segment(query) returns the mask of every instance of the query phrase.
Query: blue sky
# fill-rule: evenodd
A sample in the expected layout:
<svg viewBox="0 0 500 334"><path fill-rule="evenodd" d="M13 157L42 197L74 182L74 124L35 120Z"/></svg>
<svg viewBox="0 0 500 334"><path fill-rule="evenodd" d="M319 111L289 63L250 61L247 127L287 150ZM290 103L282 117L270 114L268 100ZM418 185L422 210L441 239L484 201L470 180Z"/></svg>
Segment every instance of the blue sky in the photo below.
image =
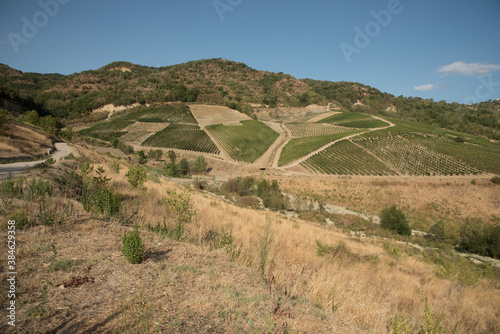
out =
<svg viewBox="0 0 500 334"><path fill-rule="evenodd" d="M183 0L0 0L0 62L25 72L56 73L68 74L101 67L113 61L122 60L149 66L165 66L198 59L219 57L242 62L256 69L287 73L299 78L311 78L320 80L360 82L397 96L417 96L462 103L500 98L500 0L332 0L312 1L284 0Z"/></svg>

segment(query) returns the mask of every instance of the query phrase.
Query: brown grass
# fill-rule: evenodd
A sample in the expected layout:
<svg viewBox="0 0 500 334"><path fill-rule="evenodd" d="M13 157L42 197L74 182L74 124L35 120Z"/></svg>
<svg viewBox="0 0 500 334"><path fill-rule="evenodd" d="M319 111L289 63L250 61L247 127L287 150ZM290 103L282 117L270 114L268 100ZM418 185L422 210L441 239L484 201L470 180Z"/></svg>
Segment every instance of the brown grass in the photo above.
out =
<svg viewBox="0 0 500 334"><path fill-rule="evenodd" d="M26 157L31 157L36 155L47 154L49 149L52 148L51 140L40 132L32 129L29 127L17 124L10 124L9 131L8 129L9 136L0 136L0 157L5 158L17 157L21 156Z"/></svg>
<svg viewBox="0 0 500 334"><path fill-rule="evenodd" d="M235 264L219 251L214 252L186 243L174 242L142 229L142 234L149 252L146 261L139 265L128 265L120 252L120 236L130 227L89 217L57 227L38 227L18 232L20 278L22 285L18 327L33 333L57 330L76 332L92 331L105 332L120 328L124 331L141 331L149 322L167 332L250 332L253 326L259 332L269 329L272 323L282 330L289 324L295 332L334 333L382 333L390 331L391 321L397 313L404 316L415 331L422 322L425 298L435 312L442 312L442 323L448 333L459 322L459 333L491 333L500 331L500 298L498 281L481 278L473 285L463 285L456 278L444 279L436 277L436 266L421 261L421 255L410 246L388 242L399 249L399 257L389 255L377 240L365 237L355 238L331 228L296 219L290 219L279 213L233 206L212 195L191 191L192 202L198 214L192 223L186 226L187 240L200 245L209 230L231 231L237 245L243 249ZM337 186L352 204L366 203L355 193L368 185L369 192L386 191L392 195L380 195L381 205L399 195L414 205L425 200L404 192L411 190L430 197L432 188L443 195L456 194L450 188L464 189L469 186L450 179L450 185L416 179L391 183L377 179L342 179L322 185L320 180L305 179L282 180L281 187L291 191L315 186L321 196ZM129 198L125 204L133 207L138 199L140 204L136 222L142 225L160 223L168 213L161 202L169 188L180 191L182 187L163 180L158 183L147 181L148 193L143 193L129 188L125 178L126 168L121 167L119 174L108 174L115 189ZM268 288L257 276L259 261L259 235L268 223L273 237L267 267ZM48 271L52 258L51 244L56 246L58 258L75 261L71 271ZM318 256L316 240L332 245L346 244L344 254ZM96 281L78 288L59 288L63 282L77 275L91 275ZM472 191L470 199L482 195L483 200L494 193L482 179L476 185L481 191ZM42 287L47 284L46 317L36 316L35 309L43 301ZM84 148L80 152L105 166L106 158ZM374 193L366 202L368 208L376 201ZM277 299L281 296L285 303L276 311ZM465 208L465 202L457 201L459 207ZM493 204L484 202L482 210ZM0 330L7 331L4 321ZM0 251L6 253L5 242ZM5 293L1 297L4 305Z"/></svg>

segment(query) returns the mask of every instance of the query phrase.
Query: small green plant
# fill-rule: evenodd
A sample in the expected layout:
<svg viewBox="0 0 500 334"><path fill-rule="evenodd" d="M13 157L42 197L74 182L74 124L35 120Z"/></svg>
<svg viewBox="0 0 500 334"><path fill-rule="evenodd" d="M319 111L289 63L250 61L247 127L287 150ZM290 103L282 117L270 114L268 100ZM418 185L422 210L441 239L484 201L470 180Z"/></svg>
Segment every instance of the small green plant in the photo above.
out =
<svg viewBox="0 0 500 334"><path fill-rule="evenodd" d="M108 218L115 215L119 213L120 205L120 199L116 196L111 188L107 187L100 188L92 197L93 202L92 211L97 213L101 213L105 214Z"/></svg>
<svg viewBox="0 0 500 334"><path fill-rule="evenodd" d="M167 197L164 202L166 206L168 212L170 212L172 217L175 221L175 226L170 234L171 238L177 241L183 237L185 225L191 222L192 218L196 215L196 211L193 209L190 197L188 190L185 191L179 194L174 190L167 190Z"/></svg>
<svg viewBox="0 0 500 334"><path fill-rule="evenodd" d="M144 184L147 180L148 176L146 170L141 167L137 165L136 165L129 167L127 174L126 172L127 179L133 189L144 189Z"/></svg>
<svg viewBox="0 0 500 334"><path fill-rule="evenodd" d="M122 246L121 250L127 261L132 264L137 264L142 262L144 258L144 254L145 250L143 242L140 236L139 230L137 226L136 226L133 231L127 234L126 231L122 238Z"/></svg>

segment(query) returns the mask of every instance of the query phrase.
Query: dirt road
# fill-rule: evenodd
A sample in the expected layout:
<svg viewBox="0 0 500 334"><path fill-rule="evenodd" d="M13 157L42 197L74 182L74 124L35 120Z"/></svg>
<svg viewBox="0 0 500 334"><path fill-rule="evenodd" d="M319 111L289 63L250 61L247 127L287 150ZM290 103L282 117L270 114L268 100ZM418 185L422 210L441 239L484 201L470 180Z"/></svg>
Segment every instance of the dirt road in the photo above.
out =
<svg viewBox="0 0 500 334"><path fill-rule="evenodd" d="M44 162L46 160L38 160L40 161L23 162L19 162L7 164L0 165L0 180L4 180L9 178L13 176L16 176L22 173L26 168L30 168L35 166ZM52 157L54 161L58 161L62 159L71 153L71 149L67 143L54 143L56 150Z"/></svg>

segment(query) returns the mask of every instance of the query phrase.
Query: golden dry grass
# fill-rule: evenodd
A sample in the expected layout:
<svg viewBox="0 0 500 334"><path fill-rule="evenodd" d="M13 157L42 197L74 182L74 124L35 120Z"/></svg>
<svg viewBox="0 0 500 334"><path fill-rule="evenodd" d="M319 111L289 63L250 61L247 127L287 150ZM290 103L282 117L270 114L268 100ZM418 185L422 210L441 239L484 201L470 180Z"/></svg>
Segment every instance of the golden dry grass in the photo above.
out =
<svg viewBox="0 0 500 334"><path fill-rule="evenodd" d="M26 126L15 124L10 124L8 132L11 136L0 136L0 157L5 158L20 156L32 156L44 154L47 154L49 149L52 148L51 140L41 133Z"/></svg>
<svg viewBox="0 0 500 334"><path fill-rule="evenodd" d="M436 277L436 267L420 260L421 256L410 246L399 245L401 256L389 256L377 239L352 237L337 230L297 219L290 219L279 213L236 207L210 194L191 191L191 197L198 216L185 228L190 240L199 245L209 230L231 231L237 245L241 244L242 252L234 264L219 253L209 252L189 244L172 242L142 229L146 243L152 254L142 266L128 266L119 251L119 237L128 227L87 217L61 228L36 227L20 234L20 244L27 246L21 251L20 262L25 280L25 306L20 314L20 321L28 331L34 333L56 328L101 331L111 330L124 325L124 314L134 326L144 325L144 319L149 320L169 332L250 332L252 321L261 331L268 327L268 322L288 323L296 333L384 333L390 331L391 320L400 313L416 331L422 322L425 298L435 312L442 312L442 323L448 333L459 322L459 333L492 333L500 331L500 297L498 281L480 278L476 284L464 285L455 279L444 279ZM281 180L281 187L293 192L315 186L320 196L337 186L352 204L376 204L376 193L365 202L356 191L387 191L392 195L380 196L382 205L409 190L420 191L421 196L431 196L432 189L448 196L467 186L450 179L450 185L416 179L386 183L380 179L342 179L322 185L320 180L305 179ZM162 180L158 183L147 181L148 193L129 189L125 176L126 166L123 162L119 174L107 173L113 187L118 192L132 198L127 203L132 210L137 197L140 204L136 222L142 225L161 223L169 214L162 202L168 188L182 191L184 187ZM267 277L275 277L281 297L285 288L289 295L284 314L275 314L271 311L276 301L256 277L259 261L259 237L266 226L270 227L273 239L267 264ZM88 274L96 276L96 283L73 290L49 286L47 308L51 311L50 317L41 319L32 312L41 299L41 289L47 280L60 284L73 274ZM79 260L73 272L46 272L51 260L51 244L56 244L59 257ZM350 253L360 257L316 255L316 240L335 245L344 242ZM486 202L496 198L484 180L478 180L477 185L481 191L471 192L469 199L479 196ZM106 157L80 146L80 153L106 167ZM407 194L404 198L413 205L426 201ZM456 205L465 209L466 199ZM484 202L482 210L494 204ZM0 250L5 253L5 244Z"/></svg>

